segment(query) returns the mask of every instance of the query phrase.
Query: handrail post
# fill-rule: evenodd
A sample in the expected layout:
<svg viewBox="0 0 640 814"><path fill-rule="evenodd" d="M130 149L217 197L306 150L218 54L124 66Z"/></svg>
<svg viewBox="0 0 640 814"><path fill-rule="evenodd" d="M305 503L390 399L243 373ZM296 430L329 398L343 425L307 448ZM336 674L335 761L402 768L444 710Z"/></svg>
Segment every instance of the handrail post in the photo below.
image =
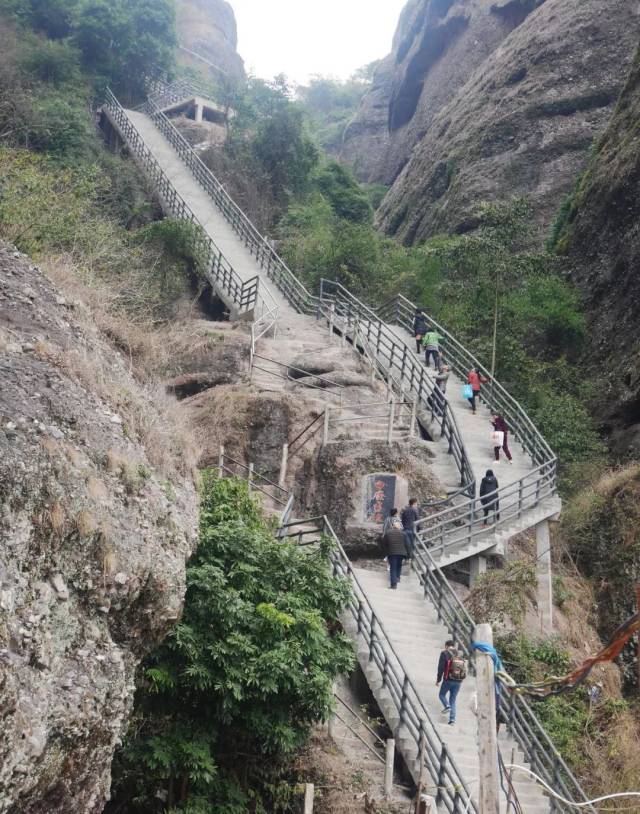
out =
<svg viewBox="0 0 640 814"><path fill-rule="evenodd" d="M414 399L412 403L409 432L409 437L414 438L417 433L417 399Z"/></svg>
<svg viewBox="0 0 640 814"><path fill-rule="evenodd" d="M282 488L286 487L285 486L287 472L289 451L289 447L288 443L283 444L281 462L278 484Z"/></svg>
<svg viewBox="0 0 640 814"><path fill-rule="evenodd" d="M251 492L252 490L252 485L254 470L254 464L250 462L248 469L248 491Z"/></svg>
<svg viewBox="0 0 640 814"><path fill-rule="evenodd" d="M223 479L224 475L224 454L225 450L224 445L220 445L219 449L218 468L218 477Z"/></svg>
<svg viewBox="0 0 640 814"><path fill-rule="evenodd" d="M437 786L436 801L437 805L441 803L443 799L442 791L445 785L446 777L447 745L443 744L440 756L439 763Z"/></svg>
<svg viewBox="0 0 640 814"><path fill-rule="evenodd" d="M323 435L323 446L327 446L329 439L329 432L330 410L331 408L327 405L325 408L324 416Z"/></svg>
<svg viewBox="0 0 640 814"><path fill-rule="evenodd" d="M405 717L405 710L408 692L409 682L408 674L407 676L405 673L403 681L400 706L399 715L400 713L400 724L404 723Z"/></svg>
<svg viewBox="0 0 640 814"><path fill-rule="evenodd" d="M387 434L387 443L391 444L393 440L393 434L395 415L395 402L393 397L390 402L388 423Z"/></svg>

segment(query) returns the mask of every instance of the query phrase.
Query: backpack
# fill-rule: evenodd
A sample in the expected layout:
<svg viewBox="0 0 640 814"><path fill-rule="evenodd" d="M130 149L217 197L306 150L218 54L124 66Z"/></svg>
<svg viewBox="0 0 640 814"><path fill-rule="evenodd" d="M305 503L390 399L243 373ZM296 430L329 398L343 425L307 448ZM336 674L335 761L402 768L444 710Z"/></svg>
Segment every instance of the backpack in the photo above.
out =
<svg viewBox="0 0 640 814"><path fill-rule="evenodd" d="M456 656L451 659L447 676L448 680L463 681L467 676L467 666L466 662L463 658Z"/></svg>

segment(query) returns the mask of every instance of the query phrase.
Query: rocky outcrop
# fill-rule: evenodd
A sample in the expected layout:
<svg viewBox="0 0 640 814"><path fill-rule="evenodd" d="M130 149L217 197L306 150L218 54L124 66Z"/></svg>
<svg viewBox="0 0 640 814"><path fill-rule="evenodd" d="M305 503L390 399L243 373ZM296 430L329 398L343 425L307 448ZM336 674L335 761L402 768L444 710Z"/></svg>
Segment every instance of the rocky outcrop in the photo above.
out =
<svg viewBox="0 0 640 814"><path fill-rule="evenodd" d="M392 184L409 158L413 148L428 130L437 114L466 82L471 74L505 38L513 28L516 21L492 10L496 0L410 0L403 10L393 41L392 53L382 61L376 71L371 89L363 100L359 111L345 132L341 159L352 165L360 180Z"/></svg>
<svg viewBox="0 0 640 814"><path fill-rule="evenodd" d="M179 46L178 58L181 63L200 70L205 73L210 72L216 78L222 76L234 79L243 79L245 75L243 60L237 52L237 26L232 6L224 0L176 0L177 26Z"/></svg>
<svg viewBox="0 0 640 814"><path fill-rule="evenodd" d="M640 142L637 135L640 118L640 57L639 53L609 127L599 144L567 208L566 221L557 241L557 250L568 257L571 276L583 292L589 323L585 363L589 365L598 384L590 406L609 434L613 450L624 456L640 456L640 342L638 328L640 320L640 196Z"/></svg>
<svg viewBox="0 0 640 814"><path fill-rule="evenodd" d="M409 245L442 231L463 231L473 226L473 211L480 200L496 201L524 195L532 199L538 232L542 236L585 161L591 145L607 125L635 47L638 28L637 1L625 0L612 5L604 0L475 0L463 3L456 0L412 0L405 10L394 44L394 79L382 78L389 90L386 164L368 174L368 179L394 183L377 214L380 227ZM352 160L357 148L346 135L344 158Z"/></svg>
<svg viewBox="0 0 640 814"><path fill-rule="evenodd" d="M27 259L0 242L0 645L0 708L3 712L0 745L0 811L15 814L89 814L101 812L109 791L111 758L125 727L132 704L134 674L139 661L161 639L180 614L185 590L185 560L194 546L197 517L196 496L188 464L183 467L175 433L129 373L127 366L91 325L81 306L69 303Z"/></svg>

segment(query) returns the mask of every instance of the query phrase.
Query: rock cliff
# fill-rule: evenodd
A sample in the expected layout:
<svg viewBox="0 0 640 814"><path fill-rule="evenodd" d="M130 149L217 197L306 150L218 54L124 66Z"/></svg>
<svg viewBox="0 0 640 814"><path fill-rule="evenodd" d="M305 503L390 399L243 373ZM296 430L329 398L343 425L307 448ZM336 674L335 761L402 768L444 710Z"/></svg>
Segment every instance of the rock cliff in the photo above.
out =
<svg viewBox="0 0 640 814"><path fill-rule="evenodd" d="M176 0L177 26L179 46L178 58L181 63L204 71L210 70L214 76L224 75L236 79L242 79L245 75L243 60L237 52L237 26L232 6L224 0Z"/></svg>
<svg viewBox="0 0 640 814"><path fill-rule="evenodd" d="M126 364L93 327L82 306L68 302L27 258L0 242L0 652L0 708L3 714L0 747L0 812L14 814L98 814L109 792L111 760L132 706L134 672L141 658L160 640L180 614L185 590L185 560L194 546L197 520L196 495L188 465L182 472L174 432L130 374Z"/></svg>
<svg viewBox="0 0 640 814"><path fill-rule="evenodd" d="M382 228L410 245L438 232L464 230L473 224L472 213L478 200L498 200L523 195L531 197L540 236L554 216L559 201L570 189L594 141L605 129L635 49L638 27L638 3L631 0L611 4L603 0L476 0L411 0L403 13L395 39L393 55L382 63L372 90L346 135L342 157L357 164L359 131L365 135L364 147L374 160L360 167L360 176L393 184L381 207L378 219ZM386 131L381 131L386 103Z"/></svg>
<svg viewBox="0 0 640 814"><path fill-rule="evenodd" d="M613 449L623 455L640 455L640 335L638 329L640 318L640 200L638 193L640 182L640 141L637 136L640 119L640 57L639 53L608 129L600 142L572 198L566 214L566 222L557 242L557 251L567 255L572 278L583 291L590 322L587 362L599 384L593 410L611 436Z"/></svg>

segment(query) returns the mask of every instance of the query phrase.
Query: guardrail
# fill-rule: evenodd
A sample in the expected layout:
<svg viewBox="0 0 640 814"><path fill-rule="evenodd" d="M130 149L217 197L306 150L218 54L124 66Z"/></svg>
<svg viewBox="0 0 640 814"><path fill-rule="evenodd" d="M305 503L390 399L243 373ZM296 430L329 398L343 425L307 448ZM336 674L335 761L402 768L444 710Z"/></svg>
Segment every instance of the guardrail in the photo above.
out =
<svg viewBox="0 0 640 814"><path fill-rule="evenodd" d="M143 139L110 89L107 89L104 107L134 156L151 179L165 207L175 218L189 222L197 229L194 239L194 246L198 255L204 259L204 274L213 286L223 290L241 313L252 312L258 300L259 279L257 275L247 281L243 281L224 257L222 253L204 231L198 219L189 206L179 194L146 145Z"/></svg>
<svg viewBox="0 0 640 814"><path fill-rule="evenodd" d="M427 411L442 411L441 430L448 443L448 451L453 457L459 473L460 485L469 497L475 497L475 479L455 417L446 400L426 371L421 359L416 357L408 345L396 336L388 325L382 321L374 311L359 300L339 283L321 280L320 304L333 320L335 326L351 337L353 342L366 341L375 357L381 362L390 375L394 375L401 384L403 392L418 400L418 406Z"/></svg>
<svg viewBox="0 0 640 814"><path fill-rule="evenodd" d="M242 478L248 482L249 491L257 491L269 498L281 508L290 511L293 504L292 497L287 490L264 475L256 471L252 463L245 464L227 455L223 446L220 447L217 470L219 477L229 476Z"/></svg>
<svg viewBox="0 0 640 814"><path fill-rule="evenodd" d="M393 398L389 401L380 401L344 407L339 413L327 406L324 413L323 445L350 435L350 425L357 425L356 429L357 437L372 440L383 440L390 444L394 441L414 437L416 420L416 402L397 402Z"/></svg>
<svg viewBox="0 0 640 814"><path fill-rule="evenodd" d="M442 741L432 720L411 680L395 651L382 622L375 612L353 570L350 562L326 515L298 521L282 527L279 535L283 540L288 537L300 539L300 526L306 527L306 533L327 536L333 544L329 553L334 575L348 579L352 588L352 594L347 611L355 624L358 636L367 647L369 663L375 667L392 701L404 730L402 737L410 739L415 749L415 759L419 761L424 755L424 766L437 790L437 801L446 811L458 814L465 812L479 812L478 807L446 744ZM287 528L291 528L291 535L287 534Z"/></svg>
<svg viewBox="0 0 640 814"><path fill-rule="evenodd" d="M477 369L490 382L481 391L481 398L492 412L500 413L504 417L511 432L520 442L537 466L555 461L555 456L550 446L540 433L520 403L507 392L502 385L493 378L485 366L442 326L427 315L427 321L441 336L440 346L442 358L449 364L453 372L465 382L471 369ZM417 307L402 295L398 295L375 309L380 318L391 324L395 324L413 334L413 321Z"/></svg>
<svg viewBox="0 0 640 814"><path fill-rule="evenodd" d="M566 798L581 803L588 802L588 797L551 740L529 704L522 696L504 691L500 692L500 711L508 729L522 750L533 771ZM472 643L476 625L472 618L422 541L418 540L414 548L412 566L418 577L425 594L436 609L439 621L445 625L468 660L470 665L474 665ZM551 812L571 812L574 808L563 805L554 798L550 798ZM596 814L596 810L591 806L585 806L581 809Z"/></svg>
<svg viewBox="0 0 640 814"><path fill-rule="evenodd" d="M211 198L260 266L294 308L301 313L315 314L319 299L309 292L288 267L265 238L228 194L221 183L164 113L149 99L146 110L160 131L171 144L179 156L191 171L198 182Z"/></svg>

